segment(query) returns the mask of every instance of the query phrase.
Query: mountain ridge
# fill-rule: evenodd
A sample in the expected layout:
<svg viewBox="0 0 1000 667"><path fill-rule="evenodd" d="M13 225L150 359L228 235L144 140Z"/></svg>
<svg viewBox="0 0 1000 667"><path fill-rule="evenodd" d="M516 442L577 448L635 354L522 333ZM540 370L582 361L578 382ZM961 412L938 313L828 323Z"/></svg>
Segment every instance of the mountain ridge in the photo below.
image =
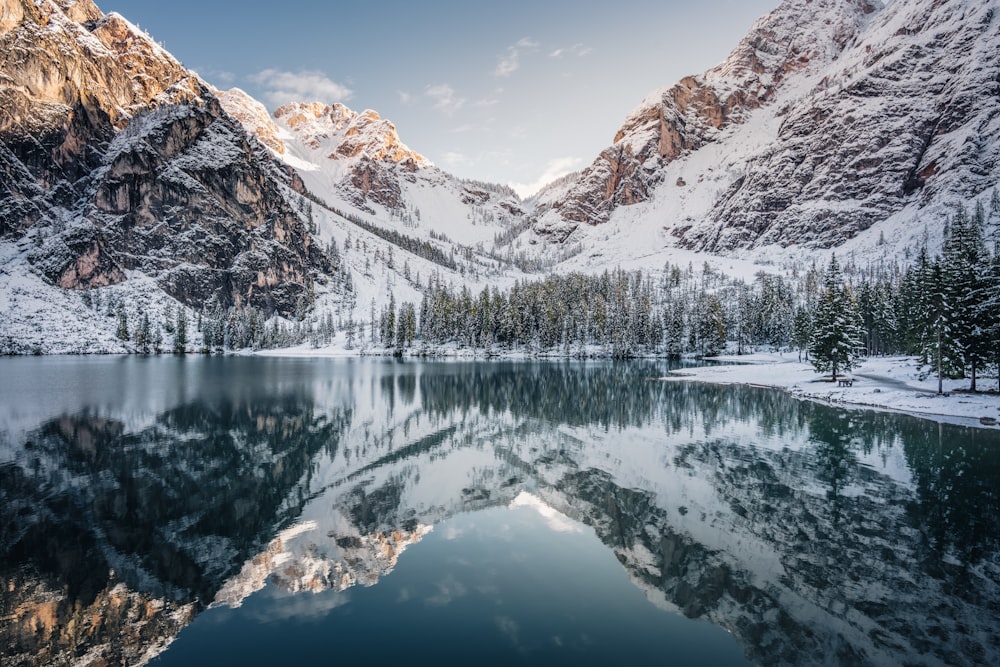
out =
<svg viewBox="0 0 1000 667"><path fill-rule="evenodd" d="M28 262L50 282L64 289L83 289L122 283L133 270L155 278L161 289L184 303L254 304L272 311L292 313L296 301L330 265L281 191L294 178L261 155L220 105L208 86L133 25L115 13L103 15L92 2L3 0L0 51L4 55L1 94L6 112L0 122L0 173L4 174L0 212L0 236L16 241L32 235L36 248L27 252Z"/></svg>
<svg viewBox="0 0 1000 667"><path fill-rule="evenodd" d="M831 249L896 216L905 225L958 201L969 202L986 197L1000 179L1000 127L996 97L997 64L985 54L1000 42L995 3L897 1L887 5L866 0L846 3L788 0L760 19L723 64L650 95L625 121L611 145L586 169L570 191L543 211L534 230L550 240L563 241L583 225L600 225L616 218L640 225L644 214L623 211L638 204L669 209L675 219L666 221L663 244L716 253L731 253L766 247ZM976 146L955 135L981 133Z"/></svg>
<svg viewBox="0 0 1000 667"><path fill-rule="evenodd" d="M588 168L550 184L525 201L508 188L456 178L404 144L395 125L372 109L356 112L341 103L306 102L282 106L273 114L241 89L219 91L199 77L117 13L103 14L91 0L0 0L0 102L0 240L2 308L12 316L0 331L5 350L45 349L56 320L88 332L95 327L82 293L112 287L112 301L139 301L167 320L162 297L194 311L254 308L264 317L336 314L339 327L366 306L370 317L390 303L419 302L430 275L475 289L509 286L532 271L597 273L614 268L659 270L666 262L704 262L751 277L763 266L802 267L831 248L874 261L904 261L941 240L945 216L957 202L981 204L1000 180L1000 66L989 55L1000 43L997 2L787 0L756 22L723 63L650 94L625 120L610 146ZM97 318L99 332L85 349L116 350L114 322ZM46 320L43 302L61 313ZM1000 210L989 213L989 225L1000 223Z"/></svg>

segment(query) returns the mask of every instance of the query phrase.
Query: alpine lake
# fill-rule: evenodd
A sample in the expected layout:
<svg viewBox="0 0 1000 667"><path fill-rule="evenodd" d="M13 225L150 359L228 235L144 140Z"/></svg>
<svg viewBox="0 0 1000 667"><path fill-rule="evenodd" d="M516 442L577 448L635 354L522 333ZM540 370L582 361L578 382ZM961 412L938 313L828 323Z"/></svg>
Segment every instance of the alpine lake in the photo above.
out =
<svg viewBox="0 0 1000 667"><path fill-rule="evenodd" d="M307 664L556 665L997 665L1000 658L1000 430L953 425L887 412L838 408L794 399L774 389L661 381L667 362L457 361L135 356L0 358L0 661L6 667L55 664L246 665Z"/></svg>

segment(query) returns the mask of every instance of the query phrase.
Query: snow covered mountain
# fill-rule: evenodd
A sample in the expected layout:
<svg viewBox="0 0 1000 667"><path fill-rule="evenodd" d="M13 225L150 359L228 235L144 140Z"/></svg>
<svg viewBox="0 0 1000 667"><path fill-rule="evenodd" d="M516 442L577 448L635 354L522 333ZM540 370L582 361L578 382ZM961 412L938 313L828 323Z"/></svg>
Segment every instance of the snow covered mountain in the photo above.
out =
<svg viewBox="0 0 1000 667"><path fill-rule="evenodd" d="M525 212L520 198L509 187L461 180L439 169L424 157L408 148L400 139L393 123L371 109L358 113L339 103L327 104L316 102L288 104L277 109L271 118L264 107L238 88L218 93L223 107L242 122L247 130L271 149L277 158L296 170L309 190L329 204L388 226L405 228L408 234L429 238L432 231L466 245L492 242L493 238L521 220Z"/></svg>
<svg viewBox="0 0 1000 667"><path fill-rule="evenodd" d="M152 278L160 289L184 303L198 306L212 299L225 306L246 303L287 314L331 264L289 202L287 194L295 179L244 134L241 126L225 113L208 86L117 13L104 16L90 0L1 0L0 57L2 61L0 139L0 236L5 242L4 263L19 273L37 275L63 290L79 290L122 283L135 273Z"/></svg>
<svg viewBox="0 0 1000 667"><path fill-rule="evenodd" d="M994 56L1000 47L1000 17L996 0L896 0L884 4L875 0L785 0L775 11L761 18L722 64L649 96L625 121L612 143L580 176L565 196L549 204L534 229L554 241L564 240L582 227L616 221L637 232L656 233L660 247L672 245L712 252L732 252L765 246L831 248L874 228L900 246L922 233L944 206L988 197L1000 180L1000 61ZM939 236L940 225L932 223L931 240Z"/></svg>
<svg viewBox="0 0 1000 667"><path fill-rule="evenodd" d="M430 275L477 290L487 284L503 287L533 270L602 272L616 267L659 270L665 262L712 261L721 270L752 276L762 264L796 261L828 247L895 258L941 237L942 213L958 202L987 201L1000 183L1000 62L993 56L1000 45L1000 0L892 0L788 0L758 21L722 64L649 96L626 120L613 142L588 169L555 182L526 202L505 186L461 180L441 170L401 141L394 125L371 110L356 112L341 104L309 101L282 107L273 115L243 91L213 89L120 15L104 15L90 0L0 0L0 313L0 351L126 351L115 332L114 306L127 302L130 321L145 315L166 323L170 311L252 306L267 315L335 314L338 325L371 317L391 301L418 303ZM90 291L107 307L103 317L90 306ZM991 210L990 225L1000 224L1000 210Z"/></svg>

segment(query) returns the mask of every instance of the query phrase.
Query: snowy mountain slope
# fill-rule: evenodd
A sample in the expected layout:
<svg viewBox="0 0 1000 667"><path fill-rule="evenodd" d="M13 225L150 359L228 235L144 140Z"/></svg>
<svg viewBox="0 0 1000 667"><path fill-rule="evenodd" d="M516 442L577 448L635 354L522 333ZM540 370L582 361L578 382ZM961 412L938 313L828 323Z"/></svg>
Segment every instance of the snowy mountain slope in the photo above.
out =
<svg viewBox="0 0 1000 667"><path fill-rule="evenodd" d="M579 228L616 220L629 230L656 235L659 247L678 246L708 252L735 254L750 249L801 247L814 249L836 247L874 226L899 248L924 233L927 221L936 228L942 207L988 197L1000 178L1000 106L996 101L1000 65L994 55L1000 45L998 2L899 0L890 3L788 0L759 20L723 64L652 95L627 118L611 146L580 177L568 193L543 210L534 231L554 241L589 239Z"/></svg>
<svg viewBox="0 0 1000 667"><path fill-rule="evenodd" d="M447 259L465 249L430 221L420 222L417 204L387 209L384 185L419 165L423 181L405 184L434 220L447 220L469 245L492 238L520 203L514 195L456 182L398 143L394 128L371 112L359 115L341 107L344 125L336 161L317 143L322 131L292 122L279 128L259 103L240 91L217 92L119 14L105 15L89 0L1 0L0 58L2 62L0 132L0 287L4 316L0 322L0 344L5 352L122 352L130 348L117 339L113 305L122 305L132 326L147 314L155 327L172 311L187 308L189 322L203 309L252 306L266 315L293 316L314 299L318 309L360 319L395 298L419 303L418 283L436 273L453 282L497 269L497 261L472 256ZM311 184L328 196L328 203L381 229L404 225L412 243L382 238L313 203L316 199L290 164L307 176L321 163ZM438 263L411 253L414 238L437 250ZM90 311L95 300L110 306L104 318ZM333 241L346 251L341 259L330 254ZM402 153L378 152L393 141ZM200 334L192 334L191 346L200 349ZM260 143L247 135L244 122ZM352 178L368 189L355 189Z"/></svg>
<svg viewBox="0 0 1000 667"><path fill-rule="evenodd" d="M219 95L224 107L276 153L277 157L296 170L307 188L327 203L384 227L400 228L408 234L427 240L432 232L468 246L488 243L523 217L524 205L513 191L503 186L463 181L441 170L401 142L394 124L371 109L358 113L341 104L305 103L288 104L277 109L271 119L261 104L252 102L242 91L232 90Z"/></svg>
<svg viewBox="0 0 1000 667"><path fill-rule="evenodd" d="M956 202L988 198L1000 178L1000 121L997 109L998 0L979 2L787 0L756 23L723 64L651 95L626 120L611 146L587 170L560 180L524 203L507 187L456 179L405 146L392 123L370 110L357 113L340 104L292 104L272 115L238 88L222 92L207 85L121 16L102 14L90 0L0 0L0 101L0 258L0 285L6 317L0 320L0 349L8 351L126 351L116 340L114 317L94 318L84 303L88 290L125 305L133 324L145 308L156 321L170 309L252 306L267 315L334 315L338 325L371 319L392 301L418 303L430 277L476 291L488 284L502 288L530 270L598 272L619 267L658 271L665 262L703 264L739 277L808 265L818 251L836 247L860 262L895 259L941 237L941 213Z"/></svg>
<svg viewBox="0 0 1000 667"><path fill-rule="evenodd" d="M57 4L49 0L3 0L4 29L0 42L4 76L0 88L6 112L0 122L0 237L22 249L34 275L59 288L80 290L125 282L131 270L155 278L162 291L196 308L211 299L225 305L253 304L266 310L289 313L318 276L330 271L329 259L315 246L298 215L287 203L283 189L291 177L245 136L241 126L225 113L208 87L141 31L117 14L103 15L90 0Z"/></svg>

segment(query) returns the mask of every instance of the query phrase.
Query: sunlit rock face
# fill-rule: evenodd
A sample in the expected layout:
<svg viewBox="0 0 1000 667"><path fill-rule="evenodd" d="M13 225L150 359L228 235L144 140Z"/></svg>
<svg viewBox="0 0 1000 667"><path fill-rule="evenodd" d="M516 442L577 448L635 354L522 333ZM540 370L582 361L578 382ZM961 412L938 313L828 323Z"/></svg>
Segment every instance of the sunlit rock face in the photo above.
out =
<svg viewBox="0 0 1000 667"><path fill-rule="evenodd" d="M908 207L916 214L931 207L984 195L1000 180L1000 107L997 103L999 64L993 55L1000 44L998 3L915 1L883 4L875 0L827 1L788 0L758 21L723 64L650 96L625 122L605 151L536 225L536 230L560 241L580 223L600 224L621 208L654 198L670 199L689 183L681 173L687 164L700 180L710 168L725 171L726 188L699 191L698 213L689 220L662 221L682 246L716 252L770 245L822 248L835 246Z"/></svg>
<svg viewBox="0 0 1000 667"><path fill-rule="evenodd" d="M330 265L287 200L286 190L294 179L222 109L211 89L146 35L117 14L103 15L89 0L70 2L3 0L0 24L0 57L4 74L0 88L0 236L15 240L34 230L38 246L29 256L34 267L52 283L71 290L120 283L132 269L155 278L163 289L185 303L198 307L213 297L222 305L252 304L268 311L291 312L297 300ZM278 276L272 285L258 285L259 273Z"/></svg>
<svg viewBox="0 0 1000 667"><path fill-rule="evenodd" d="M498 223L501 228L521 218L525 212L517 195L507 187L494 184L466 182L449 175L401 141L395 125L371 109L357 112L341 103L301 102L286 104L276 109L272 118L262 118L259 112L247 113L248 104L240 101L239 91L227 91L221 98L226 109L241 120L248 132L256 136L290 164L299 169L299 175L308 180L314 193L333 202L342 200L358 210L373 214L379 206L392 218L416 216L428 192L433 192L433 198L446 200L449 216ZM299 147L299 161L288 159L286 144L276 146L279 136ZM408 223L416 225L419 218Z"/></svg>
<svg viewBox="0 0 1000 667"><path fill-rule="evenodd" d="M381 205L390 211L403 211L406 207L401 181L415 181L415 172L433 167L424 157L412 151L401 142L394 125L370 109L358 114L339 102L331 105L319 103L295 103L279 107L274 114L276 121L295 136L322 161L331 161L338 163L335 169L340 175L335 184L336 191L358 208L367 209L369 202Z"/></svg>

